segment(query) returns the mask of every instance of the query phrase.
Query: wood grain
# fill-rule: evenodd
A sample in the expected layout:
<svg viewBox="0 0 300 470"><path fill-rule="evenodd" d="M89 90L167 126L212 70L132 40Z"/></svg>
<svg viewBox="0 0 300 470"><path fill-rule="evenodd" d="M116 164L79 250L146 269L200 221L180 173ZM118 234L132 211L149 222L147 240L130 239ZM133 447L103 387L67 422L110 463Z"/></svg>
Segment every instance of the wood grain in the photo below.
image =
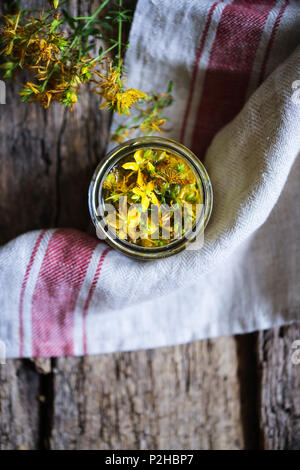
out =
<svg viewBox="0 0 300 470"><path fill-rule="evenodd" d="M244 448L243 431L241 421L240 394L237 354L234 338L220 338L216 340L196 342L189 345L154 350L89 357L82 359L74 358L58 359L54 371L54 399L52 429L50 437L50 445L52 449L238 449Z"/></svg>
<svg viewBox="0 0 300 470"><path fill-rule="evenodd" d="M40 426L39 417L39 410L40 390L39 375L34 369L30 361L14 361L10 360L4 365L0 365L0 414L1 418L0 425L0 449L34 449L38 447Z"/></svg>
<svg viewBox="0 0 300 470"><path fill-rule="evenodd" d="M296 350L300 351L300 345L293 344L296 340L300 341L300 324L296 325L272 329L258 334L258 359L260 371L259 397L260 407L260 421L261 447L265 449L287 449L300 450L300 354Z"/></svg>

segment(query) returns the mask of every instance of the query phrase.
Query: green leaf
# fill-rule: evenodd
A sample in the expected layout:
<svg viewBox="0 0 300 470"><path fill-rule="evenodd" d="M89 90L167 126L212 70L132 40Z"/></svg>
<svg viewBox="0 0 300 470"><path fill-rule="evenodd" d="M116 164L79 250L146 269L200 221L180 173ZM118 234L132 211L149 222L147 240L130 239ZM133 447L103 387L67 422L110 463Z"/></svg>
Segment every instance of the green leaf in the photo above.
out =
<svg viewBox="0 0 300 470"><path fill-rule="evenodd" d="M170 80L167 88L167 93L171 93L173 89L173 86L174 84L172 80Z"/></svg>
<svg viewBox="0 0 300 470"><path fill-rule="evenodd" d="M91 27L89 28L88 28L84 30L79 34L82 36L87 36L91 35L92 36L98 33L100 31L96 28Z"/></svg>
<svg viewBox="0 0 300 470"><path fill-rule="evenodd" d="M68 24L72 29L76 29L76 23L75 19L71 16L67 10L63 9L62 12L65 19Z"/></svg>

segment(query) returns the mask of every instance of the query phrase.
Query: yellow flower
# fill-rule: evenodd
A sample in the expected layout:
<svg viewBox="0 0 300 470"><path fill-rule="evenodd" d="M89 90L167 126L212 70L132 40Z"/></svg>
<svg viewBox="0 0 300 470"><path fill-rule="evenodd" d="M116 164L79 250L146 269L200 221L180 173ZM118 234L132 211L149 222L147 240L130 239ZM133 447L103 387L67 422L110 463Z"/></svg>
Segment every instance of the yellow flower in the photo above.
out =
<svg viewBox="0 0 300 470"><path fill-rule="evenodd" d="M118 182L115 175L109 174L103 184L103 188L109 189L110 190L114 190L112 196L109 197L105 199L107 200L111 200L112 199L116 201L118 199L122 196L126 196L128 190L126 182L126 177L123 177L122 181Z"/></svg>
<svg viewBox="0 0 300 470"><path fill-rule="evenodd" d="M124 81L120 79L120 74L119 70L113 68L110 61L109 65L109 69L106 75L104 75L96 71L94 73L102 80L96 81L98 87L102 88L103 92L104 93L98 93L104 95L102 96L110 95L109 94L118 92L121 88L123 82Z"/></svg>
<svg viewBox="0 0 300 470"><path fill-rule="evenodd" d="M123 83L125 79L121 79L120 71L112 66L110 61L108 71L106 75L104 75L98 72L93 72L101 79L94 82L97 84L97 88L94 93L98 94L106 100L99 108L102 109L109 106L115 110L117 110L120 115L124 114L129 115L130 113L129 109L138 101L147 97L147 95L139 90L133 89L124 90Z"/></svg>
<svg viewBox="0 0 300 470"><path fill-rule="evenodd" d="M139 150L134 153L134 162L129 162L122 165L123 168L127 170L138 171L140 167L144 162L143 155L143 150Z"/></svg>
<svg viewBox="0 0 300 470"><path fill-rule="evenodd" d="M156 240L152 240L150 239L145 238L141 240L143 241L141 242L143 247L151 247L156 246L155 241Z"/></svg>
<svg viewBox="0 0 300 470"><path fill-rule="evenodd" d="M154 173L155 172L155 168L153 164L151 162L147 162L147 168L150 173Z"/></svg>
<svg viewBox="0 0 300 470"><path fill-rule="evenodd" d="M40 92L38 88L35 84L31 82L27 82L25 86L26 87L30 89L34 94L38 94ZM24 96L24 92L23 92L18 93L22 96L23 94Z"/></svg>
<svg viewBox="0 0 300 470"><path fill-rule="evenodd" d="M148 131L157 132L161 133L160 125L161 126L165 125L166 119L160 119L156 121L147 121L143 122L140 126L142 131L146 132Z"/></svg>
<svg viewBox="0 0 300 470"><path fill-rule="evenodd" d="M114 173L109 173L106 178L104 182L103 183L103 188L105 189L112 190L115 186L117 181L116 176Z"/></svg>
<svg viewBox="0 0 300 470"><path fill-rule="evenodd" d="M131 88L125 91L117 93L115 97L116 101L116 105L118 113L121 115L123 114L130 115L130 111L129 110L131 107L133 105L138 101L147 97L147 95L141 91L136 89Z"/></svg>
<svg viewBox="0 0 300 470"><path fill-rule="evenodd" d="M96 88L93 92L99 95L106 100L100 107L100 110L108 106L114 106L116 102L116 95L122 91L123 81L120 76L120 71L112 67L111 61L109 64L109 68L106 75L100 73L94 70L94 74L100 78L94 81L96 84Z"/></svg>
<svg viewBox="0 0 300 470"><path fill-rule="evenodd" d="M17 33L18 26L20 21L21 11L19 11L16 17L10 16L4 16L4 20L6 25L2 30L2 38L5 40L11 39L11 40L7 46L0 52L0 55L4 53L7 57L8 56L12 53L14 44L14 39ZM13 20L14 17L14 22Z"/></svg>
<svg viewBox="0 0 300 470"><path fill-rule="evenodd" d="M132 192L138 196L141 197L142 210L145 211L148 209L150 202L155 205L159 206L159 202L154 192L154 186L153 181L149 182L145 185L140 185L140 187L136 187L132 189Z"/></svg>
<svg viewBox="0 0 300 470"><path fill-rule="evenodd" d="M57 89L52 89L43 91L40 85L35 84L28 81L24 86L22 91L18 94L22 96L23 101L37 101L46 109L48 109L52 101L58 101L61 97L63 93L64 89L62 84L57 85ZM77 97L75 93L71 91L69 99L72 106L76 103Z"/></svg>
<svg viewBox="0 0 300 470"><path fill-rule="evenodd" d="M158 230L158 226L152 221L150 217L148 217L146 227L145 226L142 230L141 238L144 240L150 240L150 245L146 245L148 246L152 246L153 245L153 241L151 241L151 236ZM145 246L143 243L141 244L144 246Z"/></svg>
<svg viewBox="0 0 300 470"><path fill-rule="evenodd" d="M132 240L136 240L136 228L139 224L141 219L141 214L137 207L133 206L130 207L127 214L127 199L125 197L121 204L120 211L115 214L109 214L106 218L107 223L113 228L117 230L118 237L123 240L129 235Z"/></svg>
<svg viewBox="0 0 300 470"><path fill-rule="evenodd" d="M37 95L37 99L40 104L46 109L48 109L51 103L52 97L53 99L53 95L52 91L48 91L41 93Z"/></svg>
<svg viewBox="0 0 300 470"><path fill-rule="evenodd" d="M143 174L141 170L141 166L146 163L143 157L143 150L139 150L134 153L134 161L123 164L122 167L127 170L132 170L132 172L138 172L137 181L138 186L132 189L132 192L137 196L141 197L142 207L145 212L149 206L150 202L156 205L160 205L159 204L158 200L154 192L154 186L153 182L145 183ZM147 162L147 165L151 165L150 169L155 167L149 162Z"/></svg>
<svg viewBox="0 0 300 470"><path fill-rule="evenodd" d="M184 201L191 202L199 202L199 192L196 187L193 186L195 185L187 185L182 188L178 196L178 200L179 199L184 202Z"/></svg>
<svg viewBox="0 0 300 470"><path fill-rule="evenodd" d="M132 128L130 129L126 129L121 132L123 133L118 133L118 132L112 135L111 140L119 143L123 143L124 139L127 139L133 131L134 129Z"/></svg>
<svg viewBox="0 0 300 470"><path fill-rule="evenodd" d="M132 239L136 239L136 234L135 230L138 225L139 225L141 218L141 214L137 207L133 206L131 206L128 211L127 220L127 224L128 234Z"/></svg>
<svg viewBox="0 0 300 470"><path fill-rule="evenodd" d="M46 63L46 67L48 67L50 63L50 61L57 60L57 54L59 53L59 49L58 48L54 43L48 42L44 39L40 39L42 40L37 40L37 44L39 48L38 56L36 62L36 64L38 64L42 61Z"/></svg>

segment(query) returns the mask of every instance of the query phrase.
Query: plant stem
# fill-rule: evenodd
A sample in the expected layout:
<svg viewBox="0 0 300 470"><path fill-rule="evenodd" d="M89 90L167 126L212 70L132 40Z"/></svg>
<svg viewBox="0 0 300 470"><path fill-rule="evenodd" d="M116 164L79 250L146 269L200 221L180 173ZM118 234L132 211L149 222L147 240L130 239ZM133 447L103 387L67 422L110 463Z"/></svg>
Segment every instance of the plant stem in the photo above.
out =
<svg viewBox="0 0 300 470"><path fill-rule="evenodd" d="M110 0L104 0L100 6L89 19L85 24L82 29L81 31L85 30L95 19L99 14L104 7L108 4ZM81 38L81 37L80 33L79 35L75 35L71 44L63 54L62 59L65 57L68 52L70 52ZM44 92L50 79L52 76L55 70L55 66L54 66L49 75L45 81L42 87L42 91Z"/></svg>
<svg viewBox="0 0 300 470"><path fill-rule="evenodd" d="M99 14L104 7L108 4L110 0L104 0L102 4L101 5L90 18L84 26L82 30L86 29L95 19Z"/></svg>
<svg viewBox="0 0 300 470"><path fill-rule="evenodd" d="M114 48L118 46L118 44L115 44L113 45L104 51L99 55L90 61L89 60L89 64L93 64L95 62L99 60L103 57L109 52L114 49Z"/></svg>
<svg viewBox="0 0 300 470"><path fill-rule="evenodd" d="M89 19L85 24L82 29L81 31L84 31L95 19L99 14L104 7L108 4L110 0L104 0L102 4L100 6ZM69 48L68 47L68 51L72 50L73 48L77 43L81 37L81 35L76 35L73 40Z"/></svg>
<svg viewBox="0 0 300 470"><path fill-rule="evenodd" d="M118 31L118 67L120 74L121 72L121 59L122 41L122 19L120 15L118 20L119 24ZM119 14L121 13L122 5L122 0L119 0Z"/></svg>

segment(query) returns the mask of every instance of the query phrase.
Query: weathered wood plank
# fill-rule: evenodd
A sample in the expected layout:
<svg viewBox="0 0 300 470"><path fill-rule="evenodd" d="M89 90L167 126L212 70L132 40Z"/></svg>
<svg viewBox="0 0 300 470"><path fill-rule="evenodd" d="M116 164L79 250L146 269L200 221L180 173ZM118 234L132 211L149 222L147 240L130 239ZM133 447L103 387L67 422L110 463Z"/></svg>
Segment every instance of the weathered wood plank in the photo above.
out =
<svg viewBox="0 0 300 470"><path fill-rule="evenodd" d="M91 357L58 359L54 372L54 398L51 439L51 449L228 449L239 449L245 447L241 420L240 397L240 387L238 377L238 361L234 338L219 338L221 339L197 342L187 345L148 351L143 351Z"/></svg>
<svg viewBox="0 0 300 470"><path fill-rule="evenodd" d="M1 105L0 122L0 245L26 231L42 228L58 226L68 226L86 230L89 223L87 204L87 194L90 177L97 163L103 155L107 140L110 117L108 113L101 113L98 109L99 104L96 96L85 90L82 94L82 102L73 113L65 112L61 106L55 106L46 112L37 104L26 105L21 103L18 94L19 84L25 82L25 77L21 77L11 84L7 84L7 105ZM37 402L39 390L46 393L47 399L52 395L47 389L51 384L51 375L47 362L38 372L29 361L9 361L9 365L0 367L0 408L1 412L0 435L0 446L4 448L15 448L22 446L33 449L44 445L43 434L48 432L48 402ZM70 5L76 15L87 14L98 2L88 0L74 0ZM22 7L36 7L45 4L43 0L22 1ZM0 15L5 5L9 2L1 2ZM36 368L41 368L39 361ZM32 395L26 392L32 390Z"/></svg>
<svg viewBox="0 0 300 470"><path fill-rule="evenodd" d="M260 387L259 391L260 411L260 419L261 447L265 449L300 449L300 354L297 354L296 349L300 349L299 344L293 348L294 341L300 340L300 324L296 325L272 329L258 334L258 355L260 371Z"/></svg>
<svg viewBox="0 0 300 470"><path fill-rule="evenodd" d="M39 376L29 361L14 361L8 360L5 365L0 365L0 450L19 449L34 449L38 447L40 426L39 417L39 411L40 389Z"/></svg>

